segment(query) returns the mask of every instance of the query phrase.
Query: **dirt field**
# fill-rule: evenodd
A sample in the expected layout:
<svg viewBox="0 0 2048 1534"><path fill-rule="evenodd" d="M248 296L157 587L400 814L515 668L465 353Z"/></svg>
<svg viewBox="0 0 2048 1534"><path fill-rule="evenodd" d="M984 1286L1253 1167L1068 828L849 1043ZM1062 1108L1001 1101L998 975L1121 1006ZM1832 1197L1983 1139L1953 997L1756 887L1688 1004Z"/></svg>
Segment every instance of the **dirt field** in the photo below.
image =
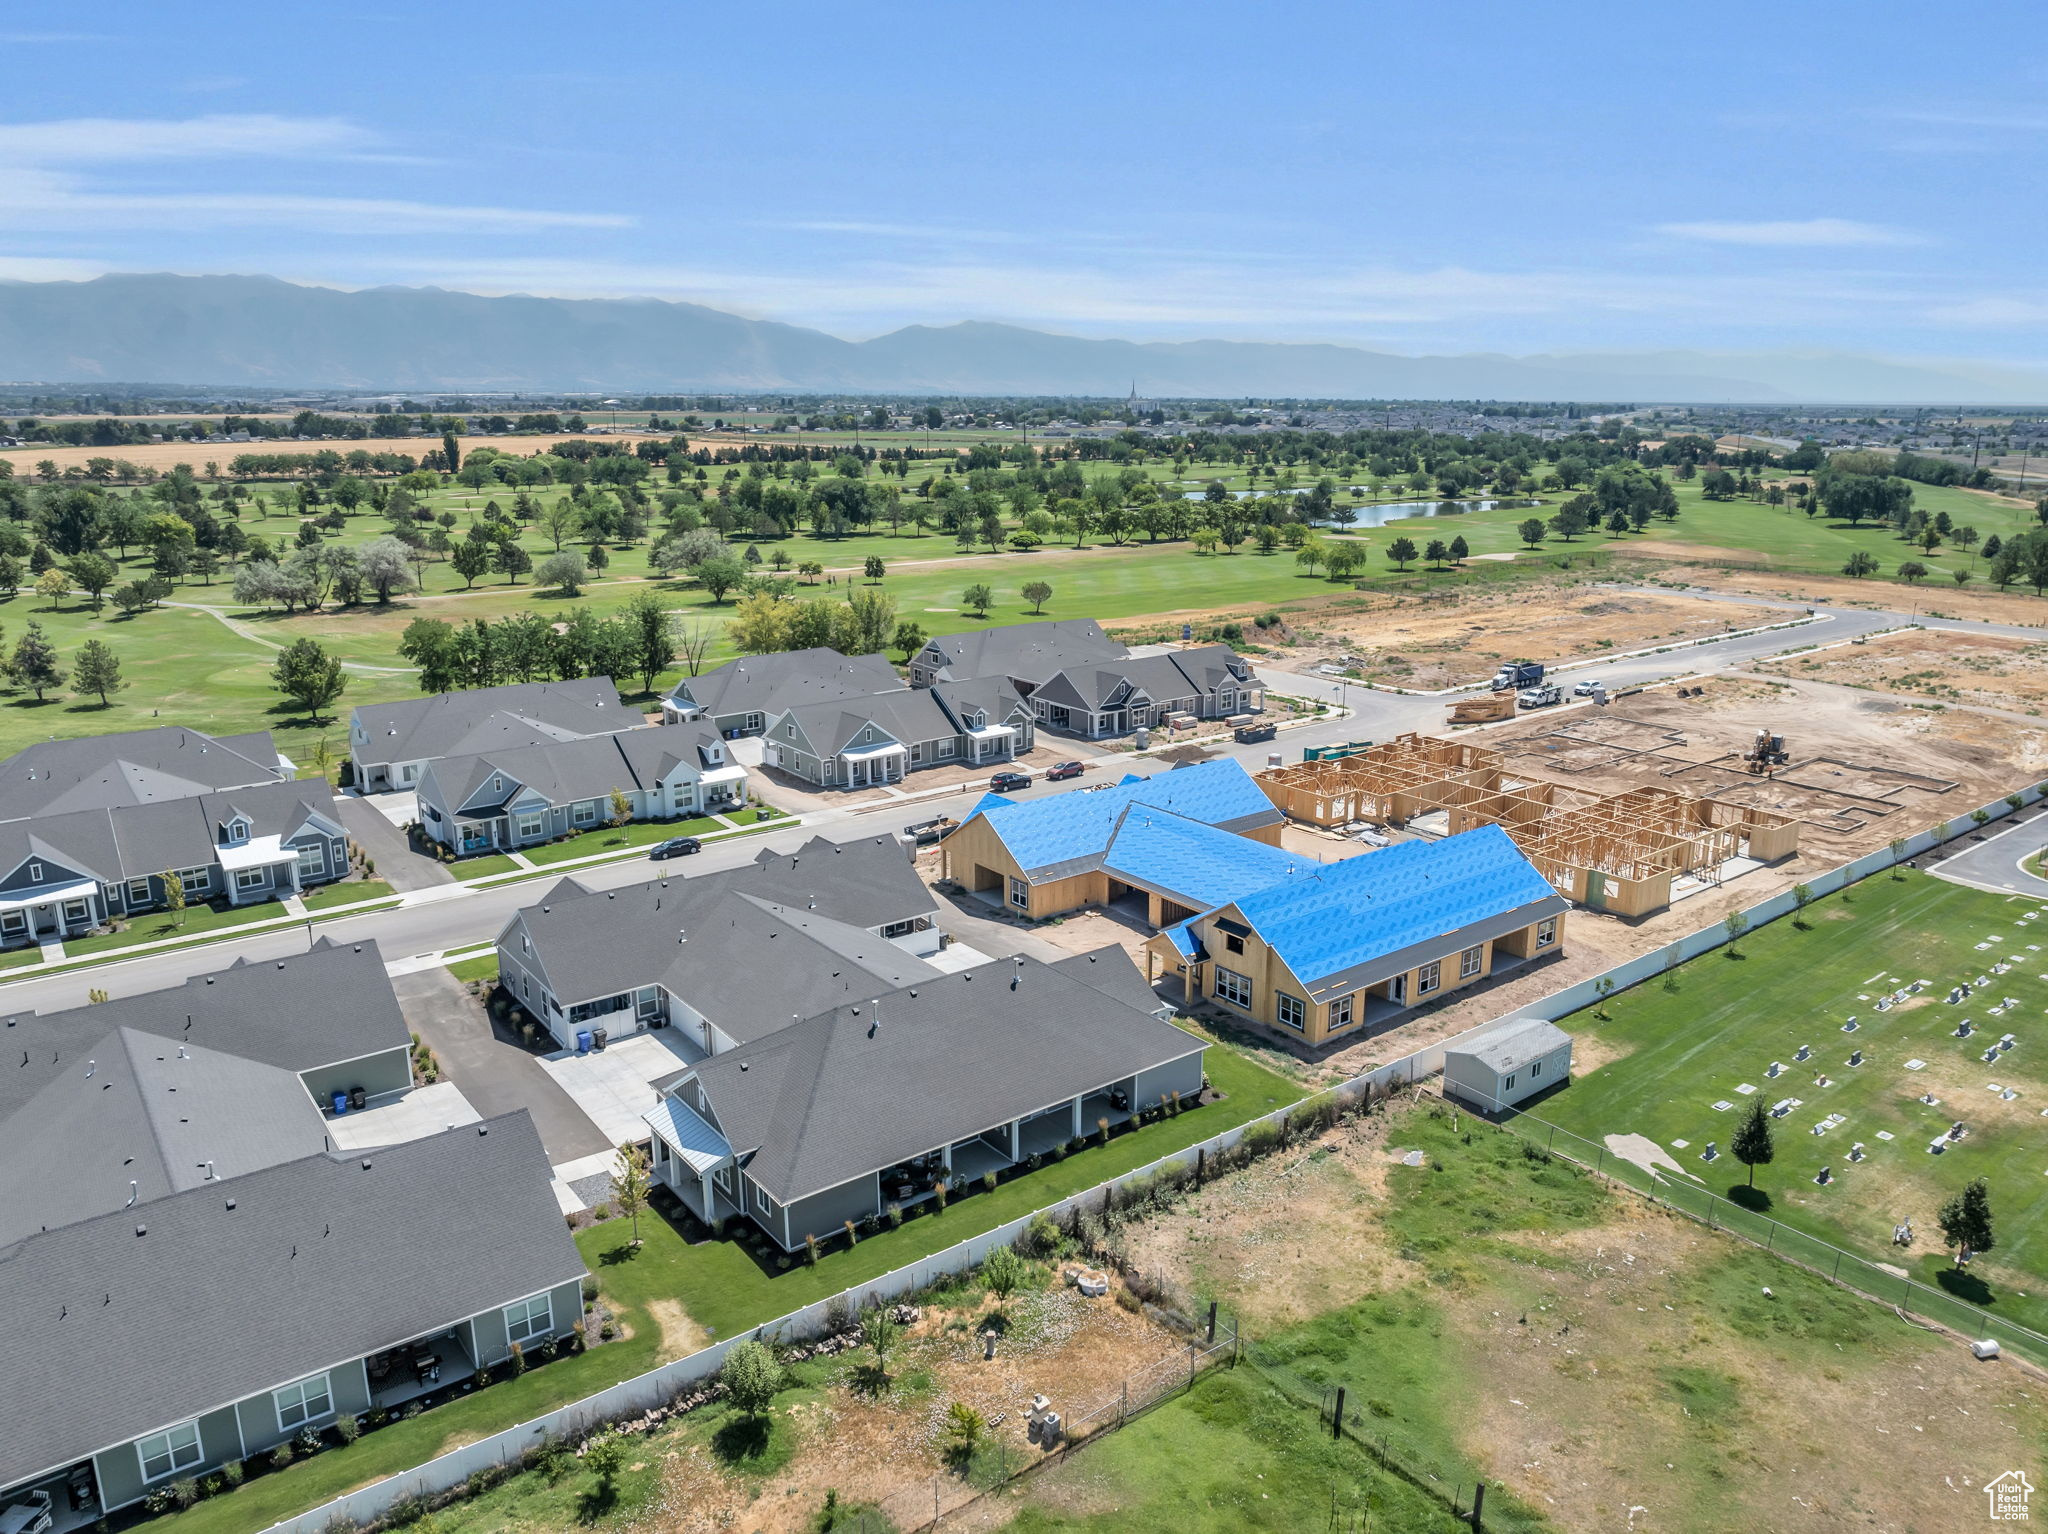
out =
<svg viewBox="0 0 2048 1534"><path fill-rule="evenodd" d="M1430 1255L1404 1253L1382 1223L1402 1132L1399 1116L1338 1128L1283 1174L1263 1169L1219 1182L1172 1216L1139 1228L1136 1258L1241 1312L1247 1335L1267 1335L1331 1308L1424 1295L1440 1314L1442 1386L1459 1445L1501 1483L1570 1530L1670 1531L1721 1528L1932 1531L1968 1527L1984 1516L1983 1483L2006 1469L2031 1463L2048 1431L2048 1386L2021 1365L1980 1366L1958 1344L1911 1331L1882 1307L1794 1298L1788 1271L1761 1254L1632 1200L1617 1199L1606 1223L1565 1232L1524 1231Z"/></svg>
<svg viewBox="0 0 2048 1534"><path fill-rule="evenodd" d="M182 462L201 474L207 462L218 463L223 470L236 455L247 453L307 455L329 450L345 454L354 451L402 453L417 458L429 450L439 451L439 439L418 436L394 439L235 442L169 442L118 447L64 447L36 445L0 452L0 460L12 463L17 479L34 477L38 465L47 459L61 470L73 467L83 469L91 458L108 458L162 471ZM475 448L489 447L511 456L527 457L545 450L556 441L578 440L578 434L566 433L548 436L476 436L457 439L465 456ZM639 438L602 435L588 440L623 441L629 446Z"/></svg>
<svg viewBox="0 0 2048 1534"><path fill-rule="evenodd" d="M1789 656L1756 665L1754 670L1776 676L1812 680L2034 715L2048 713L2048 644L1940 631L1917 630L1873 639L1864 644L1835 647L1805 655Z"/></svg>
<svg viewBox="0 0 2048 1534"><path fill-rule="evenodd" d="M1462 599L1401 596L1347 596L1287 611L1296 642L1278 648L1261 666L1297 670L1328 662L1354 665L1366 679L1429 692L1485 679L1509 659L1539 660L1549 664L1641 649L1675 641L1784 621L1791 615L1778 608L1744 606L1680 595L1623 593L1573 583L1544 581L1469 590Z"/></svg>
<svg viewBox="0 0 2048 1534"><path fill-rule="evenodd" d="M1676 581L1718 591L1876 610L1916 611L1925 616L2031 626L2048 626L2048 600L2017 588L2003 593L1984 585L1962 592L1950 586L1927 586L1911 590L1890 584L1879 586L1845 577L1789 573L1758 574L1701 567L1686 567L1655 572L1655 578Z"/></svg>

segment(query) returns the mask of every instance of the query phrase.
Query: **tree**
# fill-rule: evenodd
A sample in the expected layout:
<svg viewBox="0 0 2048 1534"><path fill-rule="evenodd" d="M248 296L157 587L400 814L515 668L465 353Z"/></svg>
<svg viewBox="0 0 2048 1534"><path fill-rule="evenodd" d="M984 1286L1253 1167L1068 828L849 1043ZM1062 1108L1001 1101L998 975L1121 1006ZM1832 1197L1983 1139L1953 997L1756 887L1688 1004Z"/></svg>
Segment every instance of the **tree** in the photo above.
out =
<svg viewBox="0 0 2048 1534"><path fill-rule="evenodd" d="M624 1435L615 1430L605 1430L594 1437L584 1446L583 1463L596 1477L600 1486L608 1493L617 1477L626 1464L628 1448Z"/></svg>
<svg viewBox="0 0 2048 1534"><path fill-rule="evenodd" d="M419 687L424 694L433 695L452 691L461 685L455 631L446 621L428 618L417 618L407 625L398 643L398 651L405 660L419 669Z"/></svg>
<svg viewBox="0 0 2048 1534"><path fill-rule="evenodd" d="M746 578L746 571L740 560L729 555L722 555L702 561L694 567L693 574L711 595L714 603L722 603L727 593L740 585Z"/></svg>
<svg viewBox="0 0 2048 1534"><path fill-rule="evenodd" d="M82 553L72 558L69 565L69 575L71 583L87 593L96 611L103 606L103 593L118 577L118 570L112 561L96 553Z"/></svg>
<svg viewBox="0 0 2048 1534"><path fill-rule="evenodd" d="M1449 561L1449 550L1445 540L1433 539L1428 541L1425 553L1426 561L1434 567L1441 568Z"/></svg>
<svg viewBox="0 0 2048 1534"><path fill-rule="evenodd" d="M561 552L563 543L574 537L581 527L582 516L567 496L556 499L542 510L539 520L540 531L550 538L555 552Z"/></svg>
<svg viewBox="0 0 2048 1534"><path fill-rule="evenodd" d="M981 1275L985 1287L1000 1303L1006 1303L1014 1292L1022 1285L1028 1275L1028 1265L1012 1246L999 1246L992 1249L984 1261Z"/></svg>
<svg viewBox="0 0 2048 1534"><path fill-rule="evenodd" d="M1878 562L1868 551L1858 550L1852 554L1843 567L1843 573L1853 578L1863 578L1876 572L1879 567Z"/></svg>
<svg viewBox="0 0 2048 1534"><path fill-rule="evenodd" d="M1452 563L1462 565L1470 554L1470 546L1462 535L1455 535L1451 541L1449 547L1449 555Z"/></svg>
<svg viewBox="0 0 2048 1534"><path fill-rule="evenodd" d="M868 555L864 563L864 572L865 578L871 581L878 581L884 579L885 569L885 563L879 555Z"/></svg>
<svg viewBox="0 0 2048 1534"><path fill-rule="evenodd" d="M782 1383L782 1370L766 1346L751 1338L736 1345L728 1352L719 1376L727 1398L736 1409L752 1417L759 1417L767 1411Z"/></svg>
<svg viewBox="0 0 2048 1534"><path fill-rule="evenodd" d="M1791 891L1795 905L1794 926L1802 929L1807 925L1804 919L1804 911L1814 898L1814 893L1810 885L1805 883L1797 883Z"/></svg>
<svg viewBox="0 0 2048 1534"><path fill-rule="evenodd" d="M955 1400L949 1407L946 1419L946 1431L949 1442L949 1453L956 1463L963 1464L974 1456L987 1435L987 1423L981 1414L969 1404Z"/></svg>
<svg viewBox="0 0 2048 1534"><path fill-rule="evenodd" d="M1397 568L1405 570L1407 564L1418 558L1418 551L1414 542L1406 537L1400 537L1391 541L1387 547L1386 556L1397 564Z"/></svg>
<svg viewBox="0 0 2048 1534"><path fill-rule="evenodd" d="M1337 581L1348 580L1365 561L1366 551L1362 545L1347 541L1340 541L1326 547L1324 558L1330 579Z"/></svg>
<svg viewBox="0 0 2048 1534"><path fill-rule="evenodd" d="M903 656L906 663L924 644L926 636L921 624L913 620L903 620L897 624L893 638L893 645Z"/></svg>
<svg viewBox="0 0 2048 1534"><path fill-rule="evenodd" d="M183 927L183 915L187 902L184 884L179 874L171 870L166 870L158 875L164 891L163 905L173 916L175 925Z"/></svg>
<svg viewBox="0 0 2048 1534"><path fill-rule="evenodd" d="M1295 560L1296 564L1313 575L1317 566L1323 562L1326 552L1325 547L1318 539L1308 539L1302 543L1296 553Z"/></svg>
<svg viewBox="0 0 2048 1534"><path fill-rule="evenodd" d="M457 440L452 431L443 431L441 440L447 471L452 475L459 473L461 455Z"/></svg>
<svg viewBox="0 0 2048 1534"><path fill-rule="evenodd" d="M50 598L50 606L53 611L71 590L71 578L61 569L53 567L39 575L34 586L35 593Z"/></svg>
<svg viewBox="0 0 2048 1534"><path fill-rule="evenodd" d="M632 1246L640 1246L637 1223L639 1215L646 1206L649 1190L649 1165L646 1151L633 1142L624 1142L617 1148L616 1162L609 1175L611 1199L618 1211L629 1216L632 1223ZM612 795L615 814L614 824L624 824L617 812L625 797L614 788Z"/></svg>
<svg viewBox="0 0 2048 1534"><path fill-rule="evenodd" d="M882 1304L873 1304L864 1309L861 1316L862 1341L875 1353L877 1371L886 1380L888 1356L900 1339L903 1329L890 1308Z"/></svg>
<svg viewBox="0 0 2048 1534"><path fill-rule="evenodd" d="M16 685L34 690L38 702L43 701L46 691L63 686L65 673L58 663L58 652L36 619L30 619L7 664L8 675Z"/></svg>
<svg viewBox="0 0 2048 1534"><path fill-rule="evenodd" d="M1723 925L1728 935L1728 944L1731 955L1736 953L1735 945L1748 930L1750 924L1747 915L1738 909L1729 912L1723 919Z"/></svg>
<svg viewBox="0 0 2048 1534"><path fill-rule="evenodd" d="M455 544L450 553L450 563L455 572L463 577L466 589L473 587L474 580L489 569L491 560L489 545L484 542L466 539Z"/></svg>
<svg viewBox="0 0 2048 1534"><path fill-rule="evenodd" d="M964 590L961 599L962 605L974 611L976 616L985 618L993 600L993 591L986 583L977 583Z"/></svg>
<svg viewBox="0 0 2048 1534"><path fill-rule="evenodd" d="M310 722L318 724L320 710L338 699L347 686L341 661L309 636L294 640L281 651L272 667L273 686L306 711Z"/></svg>
<svg viewBox="0 0 2048 1534"><path fill-rule="evenodd" d="M1915 583L1929 574L1929 566L1913 559L1900 563L1897 574L1908 583Z"/></svg>
<svg viewBox="0 0 2048 1534"><path fill-rule="evenodd" d="M362 582L374 592L380 605L388 605L393 595L409 590L415 583L410 564L412 551L397 538L386 535L372 539L355 550L357 572Z"/></svg>
<svg viewBox="0 0 2048 1534"><path fill-rule="evenodd" d="M1021 590L1022 597L1033 604L1032 610L1034 614L1042 613L1043 605L1053 596L1053 587L1043 580L1034 580L1026 583Z"/></svg>
<svg viewBox="0 0 2048 1534"><path fill-rule="evenodd" d="M1967 1264L1973 1256L1992 1249L1995 1245L1995 1234L1987 1184L1984 1178L1978 1177L1965 1186L1959 1193L1943 1203L1937 1214L1937 1222L1942 1232L1945 1245L1957 1250L1956 1266Z"/></svg>
<svg viewBox="0 0 2048 1534"><path fill-rule="evenodd" d="M1731 1154L1749 1169L1748 1186L1754 1188L1755 1167L1770 1164L1774 1158L1774 1145L1770 1118L1761 1095L1752 1095L1747 1112L1737 1125L1731 1143Z"/></svg>
<svg viewBox="0 0 2048 1534"><path fill-rule="evenodd" d="M535 572L535 583L556 588L560 595L573 598L580 595L582 585L588 577L588 569L584 555L575 549L550 555L542 560Z"/></svg>
<svg viewBox="0 0 2048 1534"><path fill-rule="evenodd" d="M123 687L120 662L113 650L102 640L93 637L82 644L76 656L74 671L74 690L81 696L97 695L103 708L110 706L110 695Z"/></svg>
<svg viewBox="0 0 2048 1534"><path fill-rule="evenodd" d="M644 692L653 692L655 678L676 661L677 627L675 617L652 592L642 591L630 598L618 611L617 620L628 625L633 631L634 672L641 677Z"/></svg>
<svg viewBox="0 0 2048 1534"><path fill-rule="evenodd" d="M520 576L532 568L532 558L511 537L494 542L491 546L489 556L492 569L507 576L507 584L515 584Z"/></svg>

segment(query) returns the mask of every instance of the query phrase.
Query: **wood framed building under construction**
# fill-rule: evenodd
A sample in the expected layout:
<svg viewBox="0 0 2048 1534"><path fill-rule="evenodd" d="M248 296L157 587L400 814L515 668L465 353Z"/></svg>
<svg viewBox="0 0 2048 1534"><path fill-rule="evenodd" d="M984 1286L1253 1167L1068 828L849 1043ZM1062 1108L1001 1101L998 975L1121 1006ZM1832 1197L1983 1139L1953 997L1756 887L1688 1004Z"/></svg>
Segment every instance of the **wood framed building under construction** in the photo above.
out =
<svg viewBox="0 0 2048 1534"><path fill-rule="evenodd" d="M1798 851L1799 822L1789 815L1658 787L1640 787L1609 796L1512 774L1501 752L1479 744L1408 734L1347 757L1270 769L1257 778L1270 799L1290 819L1328 828L1358 823L1397 827L1442 810L1449 834L1498 824L1559 892L1591 909L1637 918L1668 906L1682 880L1717 885L1732 862L1771 863Z"/></svg>

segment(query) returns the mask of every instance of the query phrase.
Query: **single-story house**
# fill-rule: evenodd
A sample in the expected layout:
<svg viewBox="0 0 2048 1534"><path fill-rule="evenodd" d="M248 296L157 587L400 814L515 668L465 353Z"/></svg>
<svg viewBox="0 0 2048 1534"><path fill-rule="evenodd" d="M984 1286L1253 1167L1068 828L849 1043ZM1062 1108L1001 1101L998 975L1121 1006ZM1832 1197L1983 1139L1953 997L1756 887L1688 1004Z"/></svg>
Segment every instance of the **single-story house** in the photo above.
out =
<svg viewBox="0 0 2048 1534"><path fill-rule="evenodd" d="M899 687L862 697L790 708L769 718L764 738L764 762L820 787L857 788L899 781L920 768L954 765L977 767L1009 761L1033 748L1034 732L1031 711L1006 683L971 682L918 689Z"/></svg>
<svg viewBox="0 0 2048 1534"><path fill-rule="evenodd" d="M1041 682L1029 696L1035 716L1047 728L1091 739L1121 735L1136 729L1162 726L1172 715L1214 720L1263 710L1263 686L1245 660L1225 645L1213 644L1066 667Z"/></svg>
<svg viewBox="0 0 2048 1534"><path fill-rule="evenodd" d="M188 905L220 897L238 905L279 898L341 878L349 870L347 837L331 792L324 783L270 780L253 786L95 809L41 813L30 819L0 823L0 948L84 933L115 919L165 906L167 874L176 874Z"/></svg>
<svg viewBox="0 0 2048 1534"><path fill-rule="evenodd" d="M0 1250L0 1321L10 1340L0 1352L0 1401L11 1403L0 1445L0 1508L41 1490L69 1517L88 1519L141 1502L154 1491L266 1453L300 1433L376 1407L394 1408L426 1391L419 1360L430 1359L442 1386L565 1332L580 1318L584 1266L551 1190L548 1157L525 1111L372 1152L312 1151L238 1175L204 1176L190 1187L13 1237ZM166 1060L151 1091L179 1070L202 1067L198 1057ZM237 1130L224 1120L213 1162L220 1169ZM69 1067L79 1082L93 1066L81 1055Z"/></svg>
<svg viewBox="0 0 2048 1534"><path fill-rule="evenodd" d="M681 679L661 706L665 722L705 719L727 738L762 734L772 718L791 709L858 699L903 688L895 668L881 655L847 656L827 646L740 658L697 676Z"/></svg>
<svg viewBox="0 0 2048 1534"><path fill-rule="evenodd" d="M413 789L430 760L575 739L644 727L647 717L623 704L611 678L597 677L461 690L391 703L360 706L353 711L350 728L350 758L353 786L364 792Z"/></svg>
<svg viewBox="0 0 2048 1534"><path fill-rule="evenodd" d="M1146 1107L1198 1100L1203 1083L1201 1040L1061 968L1027 958L1002 960L856 998L692 1066L658 1085L662 1100L645 1116L654 1140L654 1172L701 1219L750 1218L786 1251L933 1195L937 1181L955 1187L1083 1138Z"/></svg>
<svg viewBox="0 0 2048 1534"><path fill-rule="evenodd" d="M706 723L678 723L583 738L522 745L429 761L418 777L419 822L425 834L460 853L528 846L601 825L614 817L613 791L623 794L629 820L657 820L740 807L745 803L747 770L731 759L727 742Z"/></svg>
<svg viewBox="0 0 2048 1534"><path fill-rule="evenodd" d="M763 850L749 865L712 874L664 878L618 890L591 890L567 877L534 904L515 913L498 938L500 983L568 1049L582 1032L603 1028L608 1039L650 1028L675 1028L692 1047L716 1054L843 1000L927 978L938 972L924 961L943 946L936 901L894 836L835 843L817 836L792 855Z"/></svg>
<svg viewBox="0 0 2048 1534"><path fill-rule="evenodd" d="M1147 940L1151 962L1181 976L1187 997L1205 996L1230 1012L1316 1045L1488 979L1506 967L1563 951L1563 920L1568 904L1499 827L1488 826L1433 841L1408 841L1331 864L1307 864L1262 889L1248 890Z"/></svg>
<svg viewBox="0 0 2048 1534"><path fill-rule="evenodd" d="M294 765L279 753L268 730L218 738L186 727L164 727L35 743L0 763L0 821L166 801L275 782L295 775Z"/></svg>
<svg viewBox="0 0 2048 1534"><path fill-rule="evenodd" d="M993 678L1006 680L1025 695L1065 667L1122 660L1130 655L1129 647L1107 635L1093 618L1037 621L967 630L928 639L907 665L913 686L930 686L938 682Z"/></svg>
<svg viewBox="0 0 2048 1534"><path fill-rule="evenodd" d="M1444 1061L1445 1093L1459 1096L1484 1111L1497 1112L1570 1080L1572 1037L1544 1019L1526 1018L1503 1021L1474 1038L1446 1047Z"/></svg>
<svg viewBox="0 0 2048 1534"><path fill-rule="evenodd" d="M1135 894L1145 897L1150 923L1163 926L1214 904L1220 892L1279 877L1293 861L1277 849L1284 818L1237 760L1222 758L1116 784L1020 801L987 794L940 844L942 873L970 890L994 892L1006 908L1038 920Z"/></svg>

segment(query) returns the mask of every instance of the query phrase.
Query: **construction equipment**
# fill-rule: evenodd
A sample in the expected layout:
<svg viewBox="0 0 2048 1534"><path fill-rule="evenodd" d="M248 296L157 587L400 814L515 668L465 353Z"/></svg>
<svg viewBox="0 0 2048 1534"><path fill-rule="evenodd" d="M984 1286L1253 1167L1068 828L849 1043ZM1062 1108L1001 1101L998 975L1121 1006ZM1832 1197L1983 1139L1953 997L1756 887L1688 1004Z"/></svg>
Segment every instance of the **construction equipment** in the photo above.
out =
<svg viewBox="0 0 2048 1534"><path fill-rule="evenodd" d="M1515 698L1511 692L1501 691L1452 700L1448 705L1448 724L1463 724L1491 722L1514 717L1516 710Z"/></svg>
<svg viewBox="0 0 2048 1534"><path fill-rule="evenodd" d="M1777 766L1785 765L1790 761L1783 736L1773 734L1765 728L1759 728L1751 745L1741 756L1750 775L1771 776Z"/></svg>
<svg viewBox="0 0 2048 1534"><path fill-rule="evenodd" d="M1544 664L1532 662L1509 662L1503 664L1488 685L1495 691L1510 691L1533 687L1542 683L1545 673Z"/></svg>

